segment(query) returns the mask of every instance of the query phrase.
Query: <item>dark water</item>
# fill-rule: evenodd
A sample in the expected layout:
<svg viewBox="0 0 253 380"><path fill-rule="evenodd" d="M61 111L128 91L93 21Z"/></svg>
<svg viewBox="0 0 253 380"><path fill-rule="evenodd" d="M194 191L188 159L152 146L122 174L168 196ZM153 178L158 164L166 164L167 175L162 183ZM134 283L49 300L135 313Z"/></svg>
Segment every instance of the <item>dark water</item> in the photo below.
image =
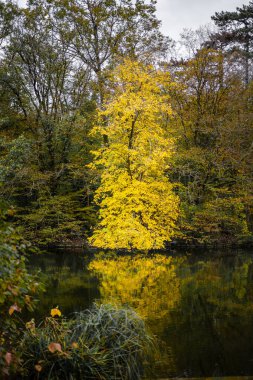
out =
<svg viewBox="0 0 253 380"><path fill-rule="evenodd" d="M215 252L207 254L191 253L164 255L159 254L132 256L114 256L106 258L100 254L91 256L85 253L62 251L35 256L30 259L30 270L41 269L41 277L46 284L46 291L41 297L35 317L38 322L42 316L49 315L51 307L58 306L64 315L70 315L72 312L89 308L94 301L107 302L132 306L145 320L150 329L158 338L160 349L160 355L157 359L157 377L174 377L249 376L253 375L253 252Z"/></svg>

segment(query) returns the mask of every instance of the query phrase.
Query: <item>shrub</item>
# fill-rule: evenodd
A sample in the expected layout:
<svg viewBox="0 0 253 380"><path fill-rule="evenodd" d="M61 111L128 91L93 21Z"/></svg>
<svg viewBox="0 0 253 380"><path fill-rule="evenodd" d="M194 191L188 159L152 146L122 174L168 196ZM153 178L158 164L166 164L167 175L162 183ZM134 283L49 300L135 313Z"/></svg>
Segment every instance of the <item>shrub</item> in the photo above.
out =
<svg viewBox="0 0 253 380"><path fill-rule="evenodd" d="M8 215L12 213L12 209L8 210L4 206L0 204L0 322L0 376L7 375L16 370L18 363L18 356L15 349L16 345L16 340L19 339L21 321L18 315L23 309L33 310L35 303L35 297L37 292L42 290L42 286L38 281L38 277L34 275L30 275L26 268L26 260L23 252L27 249L27 244L23 241L20 235L6 221Z"/></svg>
<svg viewBox="0 0 253 380"><path fill-rule="evenodd" d="M28 330L25 334L20 349L22 354L24 377L31 379L35 378L46 379L105 379L135 380L140 379L143 374L144 362L149 354L152 340L147 333L143 322L133 310L127 308L121 309L108 305L95 306L89 311L77 313L74 319L68 321L61 318L46 318L45 322L36 329L33 324L28 325Z"/></svg>

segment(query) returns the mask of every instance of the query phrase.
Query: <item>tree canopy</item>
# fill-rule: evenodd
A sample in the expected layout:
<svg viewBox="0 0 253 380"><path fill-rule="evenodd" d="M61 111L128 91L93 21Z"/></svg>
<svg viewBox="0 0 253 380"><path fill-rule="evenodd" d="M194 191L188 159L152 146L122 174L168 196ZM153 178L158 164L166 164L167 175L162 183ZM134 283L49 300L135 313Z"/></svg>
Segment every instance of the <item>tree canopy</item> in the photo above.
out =
<svg viewBox="0 0 253 380"><path fill-rule="evenodd" d="M217 12L215 14L212 18L218 27L218 33L212 36L212 40L217 42L235 52L238 51L242 57L244 69L244 75L245 83L248 84L249 82L250 68L250 64L252 61L252 52L253 44L252 46L253 30L253 3L251 0L248 5L244 5L241 7L237 7L236 11L230 12L227 11Z"/></svg>
<svg viewBox="0 0 253 380"><path fill-rule="evenodd" d="M160 71L156 71L153 66L147 66L126 59L112 74L113 86L113 98L109 99L105 107L100 113L100 125L94 128L94 133L97 132L108 137L109 145L101 148L96 154L96 165L101 165L104 169L101 176L101 184L96 193L96 200L100 207L100 221L90 241L96 246L112 248L128 248L147 249L164 247L165 241L170 241L173 234L178 213L178 198L173 192L173 186L166 176L174 146L174 140L170 130L170 120L172 113L168 91L173 85L168 74ZM103 124L104 117L108 123Z"/></svg>
<svg viewBox="0 0 253 380"><path fill-rule="evenodd" d="M249 244L252 240L253 223L252 166L253 139L252 120L252 1L232 12L218 12L213 17L218 31L214 33L208 30L188 31L182 38L185 54L179 57L176 49L160 31L160 22L156 16L156 2L140 0L72 0L68 1L48 0L30 0L22 7L12 0L0 3L0 196L14 210L11 223L22 228L25 236L40 245L81 245L86 243L113 248L133 248L146 249L163 247L171 240L197 244Z"/></svg>

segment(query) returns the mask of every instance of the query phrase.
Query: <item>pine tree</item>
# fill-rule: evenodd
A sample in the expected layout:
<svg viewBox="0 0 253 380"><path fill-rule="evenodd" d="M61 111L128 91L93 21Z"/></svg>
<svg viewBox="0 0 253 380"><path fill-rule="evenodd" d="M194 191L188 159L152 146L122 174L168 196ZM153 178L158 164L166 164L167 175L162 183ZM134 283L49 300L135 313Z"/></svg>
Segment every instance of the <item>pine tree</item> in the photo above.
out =
<svg viewBox="0 0 253 380"><path fill-rule="evenodd" d="M245 75L245 83L248 84L249 82L250 60L252 58L253 42L253 1L249 1L249 5L243 5L241 8L237 6L236 11L232 12L224 11L220 12L216 12L212 18L219 29L219 33L214 35L213 36L213 41L220 42L224 46L228 48L233 51L236 50L240 52L242 56L244 61Z"/></svg>

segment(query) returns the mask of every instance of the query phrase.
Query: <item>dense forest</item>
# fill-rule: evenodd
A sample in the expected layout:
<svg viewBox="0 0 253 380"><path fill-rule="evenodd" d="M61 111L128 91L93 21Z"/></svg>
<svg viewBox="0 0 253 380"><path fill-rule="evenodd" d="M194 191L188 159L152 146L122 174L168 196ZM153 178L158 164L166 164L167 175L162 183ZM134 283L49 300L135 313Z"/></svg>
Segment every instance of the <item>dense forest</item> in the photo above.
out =
<svg viewBox="0 0 253 380"><path fill-rule="evenodd" d="M0 352L0 378L53 379L72 378L133 380L142 378L144 365L157 362L149 356L154 349L153 338L145 328L144 319L155 334L162 332L175 342L174 349L187 361L187 350L201 363L199 351L205 352L204 360L209 366L209 351L204 350L215 342L215 367L224 349L221 343L222 321L229 343L244 368L243 350L233 343L244 335L251 369L252 349L250 335L252 328L253 270L252 257L242 259L238 250L235 263L200 260L191 267L186 261L193 246L214 247L215 254L222 251L224 246L253 246L253 0L231 12L217 12L212 16L213 26L183 32L179 42L162 35L156 13L156 0L27 0L25 7L12 0L0 0ZM50 254L38 256L33 253L61 246L96 248L79 261L66 250L66 256L73 266L67 267L56 249L55 263ZM98 304L83 313L76 302L78 294L87 308L91 294ZM162 348L164 364L173 372L172 349L168 345L168 352ZM31 260L43 256L42 273L32 269ZM45 290L47 297L39 297L43 320L33 313L39 296ZM167 324L171 310L171 319L183 321L178 326L179 335ZM73 306L74 317L67 315L67 287ZM158 249L180 247L173 258ZM227 375L253 373L245 369L221 373ZM198 377L190 372L175 373L176 377ZM221 375L211 367L204 375ZM188 337L195 322L193 343ZM82 272L81 278L74 276L77 268ZM179 257L183 245L184 257Z"/></svg>
<svg viewBox="0 0 253 380"><path fill-rule="evenodd" d="M24 8L10 0L0 3L0 182L2 217L20 231L27 240L40 245L81 245L87 242L97 247L150 249L163 247L166 242L173 241L186 244L252 244L253 220L252 166L253 162L253 93L252 70L253 46L253 1L233 11L216 13L212 18L216 28L185 31L180 42L174 42L159 32L160 23L156 16L156 2L140 0L29 0Z"/></svg>

